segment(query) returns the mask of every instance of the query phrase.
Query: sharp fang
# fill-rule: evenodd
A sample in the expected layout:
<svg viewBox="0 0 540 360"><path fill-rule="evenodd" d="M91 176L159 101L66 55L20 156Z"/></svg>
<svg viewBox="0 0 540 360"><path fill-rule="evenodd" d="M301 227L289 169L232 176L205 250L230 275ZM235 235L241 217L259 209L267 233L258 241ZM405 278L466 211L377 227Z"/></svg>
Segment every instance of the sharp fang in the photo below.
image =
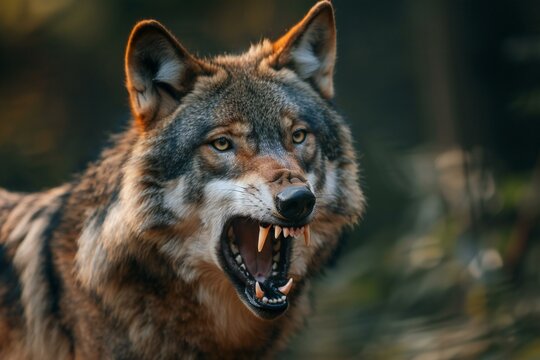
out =
<svg viewBox="0 0 540 360"><path fill-rule="evenodd" d="M288 282L283 286L278 288L279 291L285 295L287 295L291 289L292 287L293 282L293 278L290 278Z"/></svg>
<svg viewBox="0 0 540 360"><path fill-rule="evenodd" d="M284 226L283 231L284 238L287 238L288 237L290 232L289 229L290 228L285 228Z"/></svg>
<svg viewBox="0 0 540 360"><path fill-rule="evenodd" d="M281 233L282 231L282 228L280 226L276 225L274 227L274 236L276 240Z"/></svg>
<svg viewBox="0 0 540 360"><path fill-rule="evenodd" d="M304 238L305 244L306 246L310 246L311 241L310 234L310 226L308 225L307 224L304 228Z"/></svg>
<svg viewBox="0 0 540 360"><path fill-rule="evenodd" d="M261 252L265 243L266 239L270 229L270 225L266 228L259 226L259 230L258 247L258 252Z"/></svg>
<svg viewBox="0 0 540 360"><path fill-rule="evenodd" d="M257 299L259 299L263 298L264 294L264 292L261 288L259 282L257 281L255 286L256 294Z"/></svg>

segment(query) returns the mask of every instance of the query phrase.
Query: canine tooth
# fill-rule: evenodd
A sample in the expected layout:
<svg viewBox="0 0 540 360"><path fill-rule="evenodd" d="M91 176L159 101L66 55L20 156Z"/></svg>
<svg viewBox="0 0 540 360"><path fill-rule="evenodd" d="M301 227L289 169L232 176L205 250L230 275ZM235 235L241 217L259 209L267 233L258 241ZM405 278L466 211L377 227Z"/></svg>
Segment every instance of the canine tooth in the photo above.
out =
<svg viewBox="0 0 540 360"><path fill-rule="evenodd" d="M235 259L235 261L239 264L243 263L242 262L242 258L240 254L238 254Z"/></svg>
<svg viewBox="0 0 540 360"><path fill-rule="evenodd" d="M265 243L266 239L270 229L270 225L266 228L259 226L258 248L258 252L261 252Z"/></svg>
<svg viewBox="0 0 540 360"><path fill-rule="evenodd" d="M283 286L278 288L279 291L285 295L287 295L291 289L292 288L293 280L291 277L288 282Z"/></svg>
<svg viewBox="0 0 540 360"><path fill-rule="evenodd" d="M283 234L284 238L287 238L288 237L290 232L289 228L284 227L283 230Z"/></svg>
<svg viewBox="0 0 540 360"><path fill-rule="evenodd" d="M305 244L306 246L310 246L311 239L310 238L310 226L308 225L307 224L304 228L304 238Z"/></svg>
<svg viewBox="0 0 540 360"><path fill-rule="evenodd" d="M261 288L257 280L255 287L256 293L256 297L259 299L263 298L264 294L264 292Z"/></svg>
<svg viewBox="0 0 540 360"><path fill-rule="evenodd" d="M281 233L282 232L282 228L280 226L276 225L274 227L274 237L277 239Z"/></svg>
<svg viewBox="0 0 540 360"><path fill-rule="evenodd" d="M267 297L263 297L262 300L262 302L266 304L267 302L268 304L268 300L269 301Z"/></svg>

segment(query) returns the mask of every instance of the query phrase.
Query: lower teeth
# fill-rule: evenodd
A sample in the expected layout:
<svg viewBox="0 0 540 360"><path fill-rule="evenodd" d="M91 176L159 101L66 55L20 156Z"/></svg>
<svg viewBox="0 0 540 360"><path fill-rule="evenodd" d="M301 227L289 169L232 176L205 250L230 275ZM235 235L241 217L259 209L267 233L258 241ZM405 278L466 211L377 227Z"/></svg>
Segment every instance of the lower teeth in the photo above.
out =
<svg viewBox="0 0 540 360"><path fill-rule="evenodd" d="M279 298L270 299L264 298L263 299L263 303L267 303L274 304L283 302L287 299L285 298L287 297L283 296ZM266 301L264 300L266 299Z"/></svg>

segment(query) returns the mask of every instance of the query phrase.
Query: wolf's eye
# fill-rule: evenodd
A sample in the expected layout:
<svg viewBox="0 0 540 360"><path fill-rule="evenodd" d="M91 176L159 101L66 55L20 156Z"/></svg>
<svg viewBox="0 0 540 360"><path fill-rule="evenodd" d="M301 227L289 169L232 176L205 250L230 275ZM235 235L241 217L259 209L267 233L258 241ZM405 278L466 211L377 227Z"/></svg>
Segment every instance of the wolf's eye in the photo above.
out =
<svg viewBox="0 0 540 360"><path fill-rule="evenodd" d="M301 144L306 138L306 134L307 134L306 130L302 129L297 129L299 130L294 131L292 135L292 139L295 144Z"/></svg>
<svg viewBox="0 0 540 360"><path fill-rule="evenodd" d="M212 142L211 144L216 150L221 151L226 151L232 148L232 144L230 140L224 137L221 137L217 139L213 141Z"/></svg>

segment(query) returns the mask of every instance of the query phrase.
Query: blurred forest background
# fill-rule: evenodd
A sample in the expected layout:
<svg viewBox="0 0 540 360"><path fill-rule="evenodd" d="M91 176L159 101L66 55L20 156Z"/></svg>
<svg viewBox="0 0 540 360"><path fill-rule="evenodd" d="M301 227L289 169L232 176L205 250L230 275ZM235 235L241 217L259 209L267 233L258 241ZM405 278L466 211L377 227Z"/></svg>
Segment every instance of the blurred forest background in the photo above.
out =
<svg viewBox="0 0 540 360"><path fill-rule="evenodd" d="M462 0L335 0L338 35L338 60L336 76L337 103L351 124L362 165L363 185L369 200L365 220L351 235L339 261L315 286L315 311L303 333L295 338L283 358L450 359L540 359L540 0ZM0 186L22 191L35 191L65 182L97 156L111 134L123 130L130 118L123 76L123 52L130 29L138 19L155 18L165 23L187 48L202 56L226 52L240 52L263 36L276 38L303 16L314 0L169 1L101 0L0 0Z"/></svg>

